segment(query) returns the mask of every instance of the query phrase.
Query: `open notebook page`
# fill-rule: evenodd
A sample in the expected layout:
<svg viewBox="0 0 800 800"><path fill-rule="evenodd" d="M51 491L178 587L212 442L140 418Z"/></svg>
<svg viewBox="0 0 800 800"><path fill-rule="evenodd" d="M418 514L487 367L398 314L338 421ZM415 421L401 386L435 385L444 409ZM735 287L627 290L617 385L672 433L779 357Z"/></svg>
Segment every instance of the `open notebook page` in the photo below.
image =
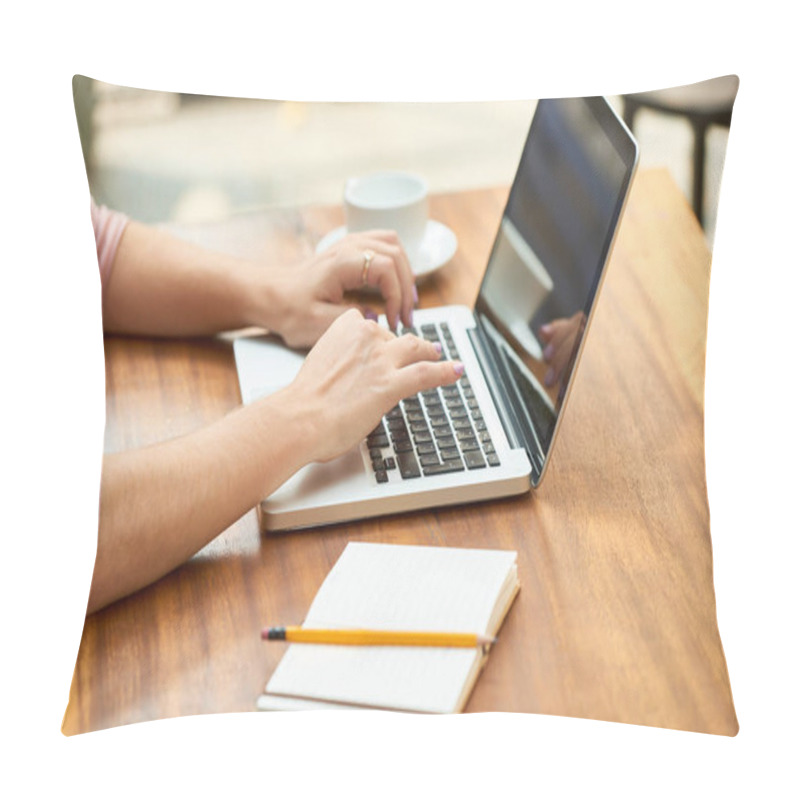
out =
<svg viewBox="0 0 800 800"><path fill-rule="evenodd" d="M307 627L338 628L362 628L494 633L517 590L516 552L350 542L316 595L303 626ZM444 713L461 710L483 659L479 648L386 647L291 644L267 685L267 695L281 695L381 708Z"/></svg>

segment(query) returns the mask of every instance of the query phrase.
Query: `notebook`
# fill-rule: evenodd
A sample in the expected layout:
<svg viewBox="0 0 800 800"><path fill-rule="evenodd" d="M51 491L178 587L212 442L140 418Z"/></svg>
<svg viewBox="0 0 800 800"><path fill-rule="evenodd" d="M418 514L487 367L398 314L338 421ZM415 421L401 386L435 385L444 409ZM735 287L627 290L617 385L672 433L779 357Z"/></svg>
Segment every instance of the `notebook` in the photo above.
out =
<svg viewBox="0 0 800 800"><path fill-rule="evenodd" d="M308 627L465 632L496 636L519 589L515 552L456 548L350 542L321 586L302 625ZM290 644L257 703L259 710L368 708L433 713L454 713L462 710L489 654L485 648Z"/></svg>
<svg viewBox="0 0 800 800"><path fill-rule="evenodd" d="M414 312L415 334L442 344L443 358L462 360L466 372L455 386L437 389L400 401L366 440L332 463L307 465L258 506L263 530L302 528L464 502L474 502L526 492L540 484L548 462L638 160L638 146L605 97L539 100L475 305L419 309ZM287 349L275 337L240 337L233 344L243 403L250 403L292 382L306 354ZM559 371L554 382L547 379L553 363L542 327L547 324L562 326Z"/></svg>

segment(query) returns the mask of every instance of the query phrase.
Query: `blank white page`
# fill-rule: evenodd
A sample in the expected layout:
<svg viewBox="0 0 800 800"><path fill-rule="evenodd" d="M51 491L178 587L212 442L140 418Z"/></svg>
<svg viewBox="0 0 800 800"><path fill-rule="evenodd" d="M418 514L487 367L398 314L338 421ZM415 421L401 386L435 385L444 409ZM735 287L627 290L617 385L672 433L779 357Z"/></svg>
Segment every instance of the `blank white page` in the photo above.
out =
<svg viewBox="0 0 800 800"><path fill-rule="evenodd" d="M316 595L303 626L323 628L362 628L487 633L495 607L508 602L508 594L516 590L516 552L350 542ZM457 711L466 685L483 656L479 648L389 647L294 644L289 647L265 689L268 693L383 708L442 713Z"/></svg>

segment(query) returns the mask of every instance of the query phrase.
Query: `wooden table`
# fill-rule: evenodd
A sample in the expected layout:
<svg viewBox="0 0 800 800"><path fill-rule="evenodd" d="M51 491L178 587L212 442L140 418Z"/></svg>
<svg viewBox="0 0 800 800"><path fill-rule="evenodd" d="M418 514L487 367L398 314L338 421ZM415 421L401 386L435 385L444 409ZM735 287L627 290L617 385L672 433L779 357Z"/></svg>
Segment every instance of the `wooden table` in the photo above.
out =
<svg viewBox="0 0 800 800"><path fill-rule="evenodd" d="M282 655L284 645L262 644L258 632L266 621L301 622L323 579L349 540L518 550L522 588L465 710L515 711L581 717L732 735L738 728L716 616L704 466L703 389L710 254L691 210L666 171L641 171L635 184L548 474L541 489L513 499L341 525L300 533L261 536L253 510L182 567L151 586L95 614L86 620L63 730L68 734L179 715L250 710ZM109 337L106 341L108 451L134 447L181 434L208 423L241 404L230 339L166 341ZM420 305L473 302L508 192L481 190L432 197L430 214L457 232L459 252L421 291ZM338 208L269 211L178 233L207 245L265 259L295 261L311 253L318 239L343 220Z"/></svg>

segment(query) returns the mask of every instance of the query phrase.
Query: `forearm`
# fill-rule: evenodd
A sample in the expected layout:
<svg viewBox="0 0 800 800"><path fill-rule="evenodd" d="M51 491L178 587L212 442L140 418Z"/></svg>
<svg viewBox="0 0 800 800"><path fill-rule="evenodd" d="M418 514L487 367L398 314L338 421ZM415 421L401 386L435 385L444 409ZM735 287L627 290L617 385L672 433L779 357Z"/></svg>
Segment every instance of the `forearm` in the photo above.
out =
<svg viewBox="0 0 800 800"><path fill-rule="evenodd" d="M206 335L256 324L276 329L280 322L277 318L281 305L273 287L272 274L268 267L222 253L213 252L174 237L163 231L132 221L125 230L119 245L103 299L103 324L108 332L162 336L183 336Z"/></svg>
<svg viewBox="0 0 800 800"><path fill-rule="evenodd" d="M287 479L308 460L310 429L302 414L279 394L238 410L218 422L188 436L139 450L105 456L103 467L97 556L89 600L89 613L156 580L192 556Z"/></svg>

